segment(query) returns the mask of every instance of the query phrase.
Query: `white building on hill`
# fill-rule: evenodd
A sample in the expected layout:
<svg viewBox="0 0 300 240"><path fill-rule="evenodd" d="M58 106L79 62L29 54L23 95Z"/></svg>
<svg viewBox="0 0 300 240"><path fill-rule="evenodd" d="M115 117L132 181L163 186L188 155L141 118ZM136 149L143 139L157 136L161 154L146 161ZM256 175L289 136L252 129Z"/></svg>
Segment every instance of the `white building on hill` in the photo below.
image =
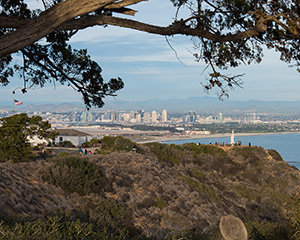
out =
<svg viewBox="0 0 300 240"><path fill-rule="evenodd" d="M60 134L56 136L54 141L53 143L57 145L65 141L69 141L75 146L80 146L85 142L89 141L92 139L92 135L91 135L87 133L83 132L73 129L56 129L54 130Z"/></svg>

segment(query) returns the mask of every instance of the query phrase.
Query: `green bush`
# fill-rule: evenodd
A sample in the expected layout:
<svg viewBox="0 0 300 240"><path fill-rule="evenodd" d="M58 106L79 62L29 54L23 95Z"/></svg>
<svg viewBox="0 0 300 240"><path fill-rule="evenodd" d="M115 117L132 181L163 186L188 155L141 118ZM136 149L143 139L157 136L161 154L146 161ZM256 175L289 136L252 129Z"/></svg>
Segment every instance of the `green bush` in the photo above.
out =
<svg viewBox="0 0 300 240"><path fill-rule="evenodd" d="M101 139L102 148L105 149L112 149L114 145L115 137L110 136L106 136Z"/></svg>
<svg viewBox="0 0 300 240"><path fill-rule="evenodd" d="M263 159L267 158L267 154L265 150L261 147L257 147L255 146L253 147L237 147L233 148L232 153L237 156L240 157L245 158L242 160L251 164L251 165L256 167L262 164L263 160Z"/></svg>
<svg viewBox="0 0 300 240"><path fill-rule="evenodd" d="M70 222L63 222L60 218L54 217L53 218L41 219L31 222L18 223L12 226L7 225L3 222L0 222L0 230L2 239L62 239L98 239L99 234L94 228L92 224L79 222L79 220Z"/></svg>
<svg viewBox="0 0 300 240"><path fill-rule="evenodd" d="M200 180L203 179L204 179L205 176L204 173L200 172L195 169L190 169L190 170L195 177Z"/></svg>
<svg viewBox="0 0 300 240"><path fill-rule="evenodd" d="M253 220L245 223L248 232L249 240L264 240L285 239L292 239L289 230L288 226L285 225L281 223L276 222L272 222L265 220L261 221L257 220Z"/></svg>
<svg viewBox="0 0 300 240"><path fill-rule="evenodd" d="M114 232L109 231L105 222L101 225L100 225L86 221L82 221L78 219L71 219L60 217L54 216L56 217L48 217L45 219L39 219L32 221L25 221L17 223L11 223L9 224L3 221L0 221L0 227L1 239L12 239L10 240L18 239L22 240L33 239L52 239L61 240L65 239L76 240L86 239L95 240L137 240L148 239L138 234L134 236L130 236L129 232L125 228L121 228Z"/></svg>
<svg viewBox="0 0 300 240"><path fill-rule="evenodd" d="M109 150L124 151L131 151L135 146L135 145L132 141L121 136L113 137L110 136L106 136L101 139L102 148L105 150Z"/></svg>
<svg viewBox="0 0 300 240"><path fill-rule="evenodd" d="M89 194L93 192L98 192L103 179L103 174L100 167L82 158L76 157L62 157L53 161L51 166L45 170L42 174L43 180L49 183L60 187L64 190L70 193L76 192L80 195L85 195Z"/></svg>
<svg viewBox="0 0 300 240"><path fill-rule="evenodd" d="M204 154L209 155L216 157L221 158L227 157L228 159L228 154L222 149L216 146L210 145L198 145L194 143L187 143L183 145L183 149L191 151L198 155Z"/></svg>
<svg viewBox="0 0 300 240"><path fill-rule="evenodd" d="M197 180L192 179L194 178L184 176L180 179L184 182L194 190L201 192L201 193L206 195L209 200L213 202L220 202L221 200L216 192L208 185Z"/></svg>
<svg viewBox="0 0 300 240"><path fill-rule="evenodd" d="M96 147L100 145L101 141L101 140L93 138L93 139L90 140L90 143L91 147Z"/></svg>
<svg viewBox="0 0 300 240"><path fill-rule="evenodd" d="M274 160L280 161L284 161L280 154L275 150L273 149L269 149L268 152L272 157Z"/></svg>
<svg viewBox="0 0 300 240"><path fill-rule="evenodd" d="M149 147L150 151L159 159L162 161L170 162L174 164L178 165L181 163L180 158L180 152L182 151L180 147L178 148L175 144L171 144L171 145L154 142L155 143L150 143L144 144Z"/></svg>
<svg viewBox="0 0 300 240"><path fill-rule="evenodd" d="M91 147L91 143L88 141L89 142L84 142L81 146L81 147L86 148Z"/></svg>
<svg viewBox="0 0 300 240"><path fill-rule="evenodd" d="M122 204L113 199L104 199L98 203L93 209L89 209L89 217L90 221L98 225L99 226L105 226L108 230L110 232L116 234L116 233L124 231L124 229L133 230L134 226L132 222L132 216L130 210L127 208Z"/></svg>
<svg viewBox="0 0 300 240"><path fill-rule="evenodd" d="M96 149L94 153L97 154L98 154L106 155L110 152L104 149Z"/></svg>
<svg viewBox="0 0 300 240"><path fill-rule="evenodd" d="M72 142L68 141L64 141L58 144L60 145L58 146L63 147L75 147Z"/></svg>
<svg viewBox="0 0 300 240"><path fill-rule="evenodd" d="M154 197L156 198L154 198L155 204L155 206L161 209L162 209L168 206L168 205L167 201L161 198Z"/></svg>

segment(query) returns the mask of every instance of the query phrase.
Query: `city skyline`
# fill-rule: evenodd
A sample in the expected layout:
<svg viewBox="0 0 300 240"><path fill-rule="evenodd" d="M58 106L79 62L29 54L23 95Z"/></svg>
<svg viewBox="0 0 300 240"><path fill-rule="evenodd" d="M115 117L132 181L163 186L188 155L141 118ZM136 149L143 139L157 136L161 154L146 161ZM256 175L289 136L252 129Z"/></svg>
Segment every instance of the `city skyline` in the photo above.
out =
<svg viewBox="0 0 300 240"><path fill-rule="evenodd" d="M118 92L116 99L129 101L155 99L165 99L176 98L183 99L193 96L208 96L215 97L216 89L211 91L209 95L205 93L203 87L200 83L204 83L209 71L205 71L206 64L195 62L191 52L193 47L189 37L179 36L168 38L168 43L164 37L116 27L108 26L107 28L99 27L92 28L81 31L70 41L74 48L87 48L91 57L99 63L103 70L103 76L105 80L121 76L125 83L125 88ZM230 69L226 71L230 75L245 73L243 79L243 89L238 88L234 91L230 91L230 100L295 101L300 101L300 76L296 69L280 61L277 53L264 49L265 57L261 63L248 66L241 66L235 69ZM43 101L54 102L82 102L81 95L66 86L46 84L44 88L38 88L30 89L25 95L19 91L23 85L23 79L14 78L8 86L0 88L0 101L5 101L15 98L24 102L39 102ZM134 6L139 11L133 18L148 23L167 25L171 23L174 18L175 10L169 1L152 0L151 3L146 2ZM32 5L37 4L35 0L31 0ZM103 101L112 100L115 98L108 98ZM15 56L16 61L21 56ZM156 12L155 17L152 12Z"/></svg>
<svg viewBox="0 0 300 240"><path fill-rule="evenodd" d="M175 113L168 114L168 111L164 109L165 110L159 111L154 110L152 111L139 110L135 111L121 111L107 110L103 112L94 112L85 110L79 111L68 111L59 113L43 111L27 112L30 115L37 115L43 117L44 120L47 120L51 123L77 124L91 124L108 123L135 124L150 125L186 123L215 123L246 122L259 123L261 122L260 117L256 117L256 113L241 114L233 117L227 114L223 115L223 113L213 114L214 113L206 114L202 114L191 110L186 113ZM0 114L4 116L8 116L12 113L8 112L0 111Z"/></svg>

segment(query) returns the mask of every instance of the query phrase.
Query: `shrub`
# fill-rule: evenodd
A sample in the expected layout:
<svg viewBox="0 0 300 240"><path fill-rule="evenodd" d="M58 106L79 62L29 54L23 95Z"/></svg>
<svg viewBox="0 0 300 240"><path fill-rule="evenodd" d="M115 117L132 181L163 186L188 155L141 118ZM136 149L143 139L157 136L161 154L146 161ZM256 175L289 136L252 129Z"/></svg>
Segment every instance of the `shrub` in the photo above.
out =
<svg viewBox="0 0 300 240"><path fill-rule="evenodd" d="M107 150L101 149L96 149L94 153L97 154L107 155L109 152Z"/></svg>
<svg viewBox="0 0 300 240"><path fill-rule="evenodd" d="M284 161L280 154L275 150L273 149L269 149L268 152L272 157L274 160L280 161Z"/></svg>
<svg viewBox="0 0 300 240"><path fill-rule="evenodd" d="M194 143L187 143L183 145L183 148L187 150L191 151L198 155L203 154L210 155L219 158L223 158L227 157L228 159L228 154L222 149L216 146L208 145L198 145Z"/></svg>
<svg viewBox="0 0 300 240"><path fill-rule="evenodd" d="M100 167L82 158L76 157L62 157L53 161L51 166L45 170L42 174L43 180L49 183L60 187L64 190L70 193L76 192L80 195L86 195L95 192L99 192L99 185L101 185L103 177L103 174Z"/></svg>
<svg viewBox="0 0 300 240"><path fill-rule="evenodd" d="M237 147L233 148L233 154L239 157L245 158L242 160L245 161L249 163L253 166L259 166L262 162L263 159L267 157L267 153L265 151L262 147L258 147L254 146L256 147Z"/></svg>
<svg viewBox="0 0 300 240"><path fill-rule="evenodd" d="M154 142L155 143L150 143L144 144L149 147L150 151L159 159L162 161L170 162L177 165L181 164L180 157L181 148L178 148L176 145L172 144L170 145L158 143Z"/></svg>
<svg viewBox="0 0 300 240"><path fill-rule="evenodd" d="M300 197L299 193L298 193L291 197L287 203L287 204L289 207L287 211L287 215L289 220L290 231L293 231L290 233L295 235L295 237L294 239L299 239L300 237Z"/></svg>
<svg viewBox="0 0 300 240"><path fill-rule="evenodd" d="M68 141L64 141L58 144L60 145L58 146L63 147L75 147L72 142Z"/></svg>
<svg viewBox="0 0 300 240"><path fill-rule="evenodd" d="M155 204L155 206L161 209L162 209L168 206L168 205L167 201L161 198L154 197L156 198L154 198Z"/></svg>
<svg viewBox="0 0 300 240"><path fill-rule="evenodd" d="M182 178L181 176L181 180L184 182L194 190L199 191L207 196L208 199L213 202L220 202L221 200L218 195L209 185L202 183L201 182L190 177L183 176Z"/></svg>
<svg viewBox="0 0 300 240"><path fill-rule="evenodd" d="M33 146L32 148L32 151L40 151L40 147L36 145L37 146Z"/></svg>
<svg viewBox="0 0 300 240"><path fill-rule="evenodd" d="M124 231L124 229L127 229L131 231L137 231L134 227L133 223L132 222L132 216L130 210L127 208L122 204L113 199L104 199L98 203L93 209L89 209L89 217L90 221L98 225L99 226L105 226L110 233L116 234L120 232Z"/></svg>
<svg viewBox="0 0 300 240"><path fill-rule="evenodd" d="M80 146L86 148L87 148L91 146L91 144L88 140L87 142L85 142Z"/></svg>
<svg viewBox="0 0 300 240"><path fill-rule="evenodd" d="M205 176L204 173L200 172L193 168L191 169L190 170L195 177L200 180L203 179L204 179Z"/></svg>
<svg viewBox="0 0 300 240"><path fill-rule="evenodd" d="M97 239L98 234L94 229L92 224L86 223L81 223L80 221L64 222L59 218L54 217L52 218L47 218L46 220L40 219L32 222L18 223L13 226L9 226L1 222L0 225L1 237L4 239Z"/></svg>
<svg viewBox="0 0 300 240"><path fill-rule="evenodd" d="M262 221L257 220L253 220L245 223L248 232L249 240L264 240L285 239L293 239L289 237L289 232L288 227L280 223L276 222L272 222L264 220Z"/></svg>
<svg viewBox="0 0 300 240"><path fill-rule="evenodd" d="M99 146L101 142L99 139L94 138L90 140L90 145L93 147Z"/></svg>
<svg viewBox="0 0 300 240"><path fill-rule="evenodd" d="M131 151L133 149L134 145L134 143L132 141L121 136L119 136L115 138L113 149L117 150L118 151Z"/></svg>
<svg viewBox="0 0 300 240"><path fill-rule="evenodd" d="M90 223L89 221L82 221L78 219L72 219L61 217L53 216L55 217L48 217L45 219L39 219L32 221L26 221L18 223L12 223L8 224L3 221L0 221L0 225L1 239L60 239L64 239L77 240L86 239L97 240L95 239L104 240L138 240L147 239L147 238L137 234L134 236L130 236L127 230L123 228L117 230L120 230L113 233L108 230L106 222L104 225L98 225L94 223Z"/></svg>
<svg viewBox="0 0 300 240"><path fill-rule="evenodd" d="M115 137L110 136L106 136L102 138L101 141L101 142L103 149L112 149L113 145L114 145Z"/></svg>
<svg viewBox="0 0 300 240"><path fill-rule="evenodd" d="M114 137L108 136L106 136L101 139L102 148L106 150L126 151L131 151L135 145L132 141L121 136Z"/></svg>

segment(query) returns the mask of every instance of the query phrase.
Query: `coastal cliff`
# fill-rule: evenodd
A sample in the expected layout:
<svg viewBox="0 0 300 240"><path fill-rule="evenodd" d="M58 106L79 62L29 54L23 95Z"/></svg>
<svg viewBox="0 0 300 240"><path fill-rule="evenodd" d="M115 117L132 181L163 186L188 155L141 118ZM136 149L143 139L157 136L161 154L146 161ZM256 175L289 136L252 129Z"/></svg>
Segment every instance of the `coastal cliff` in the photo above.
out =
<svg viewBox="0 0 300 240"><path fill-rule="evenodd" d="M136 146L136 151L118 149L115 141L110 144L109 150L102 147L94 154L85 156L62 154L56 157L20 163L0 163L0 213L1 217L0 236L13 239L17 235L36 239L41 235L51 238L78 239L177 239L221 239L218 225L221 217L230 214L240 218L246 226L249 234L249 239L282 239L297 239L297 230L300 226L296 218L300 216L299 201L300 171L286 163L275 150L267 150L260 147L221 147L206 145L186 144L178 146L155 143L150 143Z"/></svg>

